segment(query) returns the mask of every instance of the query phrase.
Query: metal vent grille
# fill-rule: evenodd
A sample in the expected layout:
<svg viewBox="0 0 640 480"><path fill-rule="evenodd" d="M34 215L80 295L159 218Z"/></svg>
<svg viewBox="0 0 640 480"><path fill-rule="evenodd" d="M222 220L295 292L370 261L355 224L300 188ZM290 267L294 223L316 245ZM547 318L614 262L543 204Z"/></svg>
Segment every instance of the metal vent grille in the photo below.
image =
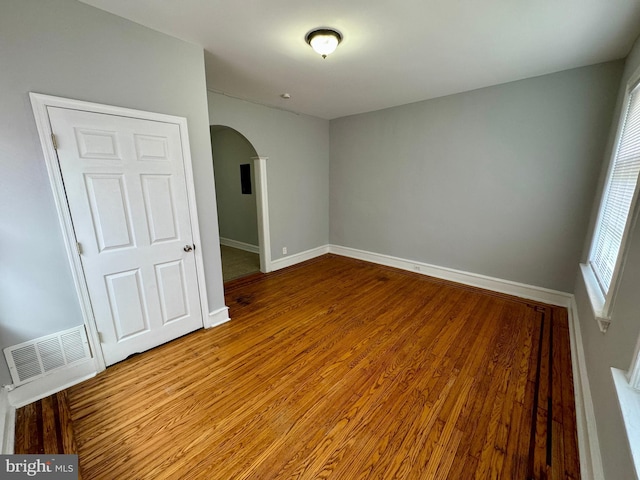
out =
<svg viewBox="0 0 640 480"><path fill-rule="evenodd" d="M36 351L35 345L26 345L11 352L16 371L19 377L23 381L33 377L38 376L42 373L38 358Z"/></svg>
<svg viewBox="0 0 640 480"><path fill-rule="evenodd" d="M62 346L68 363L72 363L78 360L86 358L86 354L85 349L86 339L83 339L83 334L78 330L65 334L61 335ZM84 329L82 331L84 334Z"/></svg>
<svg viewBox="0 0 640 480"><path fill-rule="evenodd" d="M51 338L51 339L43 341L37 343L37 349L40 354L44 371L48 372L64 365L65 363L61 347L59 338Z"/></svg>
<svg viewBox="0 0 640 480"><path fill-rule="evenodd" d="M80 326L3 349L5 354L15 386L31 381L79 361L91 358L89 347L84 326Z"/></svg>

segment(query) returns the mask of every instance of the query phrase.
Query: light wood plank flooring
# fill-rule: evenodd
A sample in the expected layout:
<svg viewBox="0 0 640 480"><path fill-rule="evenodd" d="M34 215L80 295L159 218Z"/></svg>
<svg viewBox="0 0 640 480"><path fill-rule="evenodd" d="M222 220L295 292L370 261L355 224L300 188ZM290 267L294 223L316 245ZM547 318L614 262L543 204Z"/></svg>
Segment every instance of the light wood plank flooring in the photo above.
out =
<svg viewBox="0 0 640 480"><path fill-rule="evenodd" d="M389 479L578 479L579 473L567 314L565 310L340 257L330 255L272 274L239 280L225 285L232 321L210 330L201 330L116 365L67 392L83 476L92 479L274 479L278 478Z"/></svg>

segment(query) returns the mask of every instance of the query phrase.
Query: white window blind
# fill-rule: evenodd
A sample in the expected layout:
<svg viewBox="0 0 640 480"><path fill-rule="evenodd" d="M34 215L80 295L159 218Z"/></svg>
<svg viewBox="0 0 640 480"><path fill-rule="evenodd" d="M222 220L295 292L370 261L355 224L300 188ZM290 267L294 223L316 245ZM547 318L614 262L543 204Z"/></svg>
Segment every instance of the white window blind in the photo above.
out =
<svg viewBox="0 0 640 480"><path fill-rule="evenodd" d="M632 204L640 171L640 89L637 84L630 93L616 153L609 171L589 262L605 297L608 293L615 273Z"/></svg>

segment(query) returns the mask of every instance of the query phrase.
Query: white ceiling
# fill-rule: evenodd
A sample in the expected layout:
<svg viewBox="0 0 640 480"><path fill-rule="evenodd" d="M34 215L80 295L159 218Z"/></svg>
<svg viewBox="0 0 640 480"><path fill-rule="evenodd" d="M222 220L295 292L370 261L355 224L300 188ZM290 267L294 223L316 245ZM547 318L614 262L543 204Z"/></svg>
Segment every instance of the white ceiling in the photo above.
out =
<svg viewBox="0 0 640 480"><path fill-rule="evenodd" d="M640 32L640 0L628 0L268 0L81 0L86 3L157 30L204 47L208 88L233 96L327 119L394 106L625 57ZM332 26L342 32L344 39L334 54L323 60L304 41L305 34L314 27ZM285 91L292 96L288 101L279 97Z"/></svg>

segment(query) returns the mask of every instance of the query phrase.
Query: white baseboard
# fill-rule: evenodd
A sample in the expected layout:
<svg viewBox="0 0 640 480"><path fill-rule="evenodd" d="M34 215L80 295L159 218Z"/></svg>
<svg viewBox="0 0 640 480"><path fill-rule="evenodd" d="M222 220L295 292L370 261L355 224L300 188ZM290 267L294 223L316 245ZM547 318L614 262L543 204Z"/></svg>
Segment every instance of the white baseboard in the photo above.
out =
<svg viewBox="0 0 640 480"><path fill-rule="evenodd" d="M311 259L329 253L405 270L467 285L507 294L540 302L569 308L573 296L568 293L487 276L433 265L425 263L357 249L330 244L312 249L296 254L281 258L271 262L271 271L282 269Z"/></svg>
<svg viewBox="0 0 640 480"><path fill-rule="evenodd" d="M0 454L14 454L15 425L15 407L9 403L8 390L5 388L0 387Z"/></svg>
<svg viewBox="0 0 640 480"><path fill-rule="evenodd" d="M14 407L18 408L41 399L70 387L95 376L97 372L93 357L92 358L82 362L57 371L28 383L23 384L8 392L8 399L10 404Z"/></svg>
<svg viewBox="0 0 640 480"><path fill-rule="evenodd" d="M295 254L290 255L273 261L271 263L271 271L275 271L281 269L306 261L328 253L329 253L330 248L328 244L323 246L319 247Z"/></svg>
<svg viewBox="0 0 640 480"><path fill-rule="evenodd" d="M582 480L604 480L604 474L600 450L594 409L587 372L586 362L575 298L572 297L568 308L571 349L571 356L573 372L578 441L581 475Z"/></svg>
<svg viewBox="0 0 640 480"><path fill-rule="evenodd" d="M339 255L397 268L442 279L489 290L558 306L569 307L572 295L568 293L477 274L400 258L336 245L330 245L329 252Z"/></svg>
<svg viewBox="0 0 640 480"><path fill-rule="evenodd" d="M259 254L259 246L246 243L228 238L220 237L220 244L223 245L253 253Z"/></svg>
<svg viewBox="0 0 640 480"><path fill-rule="evenodd" d="M205 325L205 328L211 328L220 325L229 321L230 319L228 312L229 308L226 306L212 312L209 312L207 322Z"/></svg>

